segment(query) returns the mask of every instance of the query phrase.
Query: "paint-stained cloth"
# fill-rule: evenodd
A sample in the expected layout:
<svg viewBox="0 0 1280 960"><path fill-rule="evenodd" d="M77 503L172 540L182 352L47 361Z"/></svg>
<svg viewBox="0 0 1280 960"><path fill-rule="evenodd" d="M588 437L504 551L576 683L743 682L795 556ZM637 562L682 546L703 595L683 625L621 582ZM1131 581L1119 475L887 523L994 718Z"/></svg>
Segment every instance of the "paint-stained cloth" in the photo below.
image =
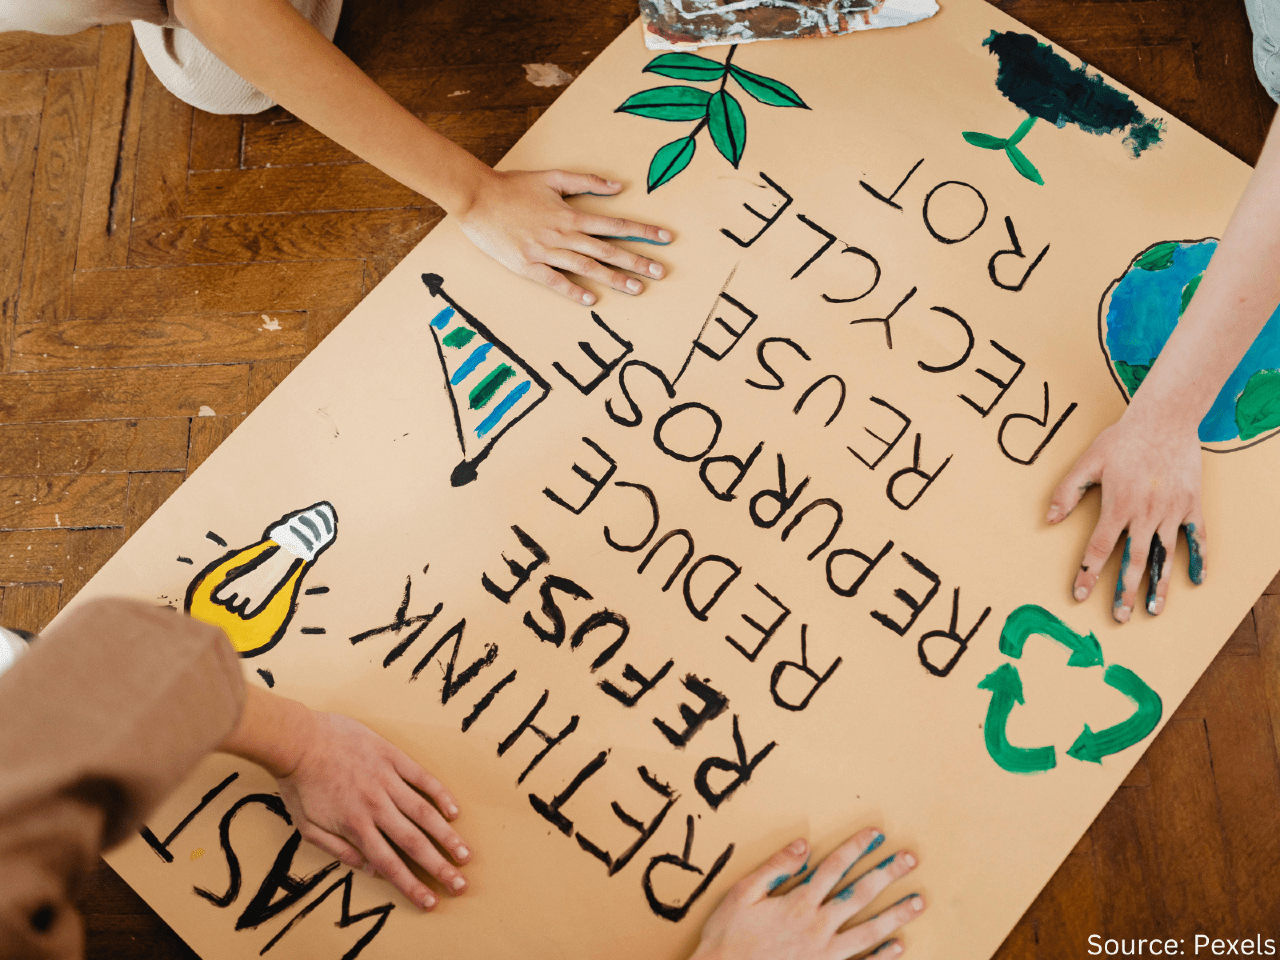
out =
<svg viewBox="0 0 1280 960"><path fill-rule="evenodd" d="M93 867L101 850L124 839L139 827L145 815L184 779L202 757L228 736L238 722L245 696L239 661L223 632L173 612L133 601L99 600L81 606L34 643L29 653L0 677L0 959L67 960L83 954L83 928L73 905L77 882Z"/></svg>
<svg viewBox="0 0 1280 960"><path fill-rule="evenodd" d="M0 0L0 32L21 30L49 34L70 34L99 25L132 22L139 47L156 77L179 99L206 112L218 114L255 114L276 104L220 61L171 15L166 0ZM288 0L326 39L333 40L341 11L342 0Z"/></svg>

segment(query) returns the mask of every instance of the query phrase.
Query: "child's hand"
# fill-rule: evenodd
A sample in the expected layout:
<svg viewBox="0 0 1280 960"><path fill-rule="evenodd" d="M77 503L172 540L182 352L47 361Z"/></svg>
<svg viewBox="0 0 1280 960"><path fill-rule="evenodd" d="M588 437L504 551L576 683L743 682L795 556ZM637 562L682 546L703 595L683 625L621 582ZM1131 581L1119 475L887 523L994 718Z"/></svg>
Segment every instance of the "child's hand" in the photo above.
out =
<svg viewBox="0 0 1280 960"><path fill-rule="evenodd" d="M1087 599L1118 540L1127 531L1121 568L1114 595L1113 617L1122 624L1130 619L1145 566L1150 568L1146 604L1149 615L1158 615L1164 608L1179 527L1185 525L1190 555L1189 576L1196 585L1203 580L1206 541L1201 502L1201 450L1196 430L1134 415L1132 405L1121 420L1101 433L1054 490L1047 520L1058 524L1072 512L1090 486L1101 484L1102 508L1075 579L1073 594L1077 602Z"/></svg>
<svg viewBox="0 0 1280 960"><path fill-rule="evenodd" d="M623 270L652 279L661 279L665 272L662 265L605 241L599 237L641 240L657 244L669 244L672 234L657 227L627 220L583 213L572 208L562 197L579 194L614 195L622 189L621 184L590 175L556 171L485 172L468 209L458 214L463 231L476 246L515 273L548 286L571 299L590 307L597 297L568 279L563 272L574 273L632 295L642 292L643 284Z"/></svg>
<svg viewBox="0 0 1280 960"><path fill-rule="evenodd" d="M866 951L920 914L926 904L918 894L912 894L875 916L842 932L840 928L870 903L886 886L915 868L914 855L901 851L877 864L868 863L863 874L847 885L841 884L863 856L875 850L884 839L880 831L864 829L823 860L809 878L782 894L769 895L807 864L808 843L798 839L732 888L707 921L692 960L840 960ZM875 953L883 957L897 956L904 948L896 939L883 943Z"/></svg>
<svg viewBox="0 0 1280 960"><path fill-rule="evenodd" d="M433 845L428 833L461 864L471 857L466 844L447 822L458 815L457 803L446 788L403 752L355 720L340 714L313 712L314 724L294 772L277 780L281 795L296 827L306 839L348 865L384 875L412 902L430 910L436 903L436 895L414 875L387 841L392 841L455 895L465 890L465 878ZM419 794L419 790L435 801L434 805Z"/></svg>

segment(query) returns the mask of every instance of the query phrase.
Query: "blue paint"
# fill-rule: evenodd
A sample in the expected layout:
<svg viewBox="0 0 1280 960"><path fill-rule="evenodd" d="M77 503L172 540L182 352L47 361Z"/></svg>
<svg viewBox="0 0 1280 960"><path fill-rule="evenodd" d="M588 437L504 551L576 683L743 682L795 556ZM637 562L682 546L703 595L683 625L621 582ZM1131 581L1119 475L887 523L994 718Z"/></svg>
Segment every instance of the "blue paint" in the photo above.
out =
<svg viewBox="0 0 1280 960"><path fill-rule="evenodd" d="M450 383L456 386L466 379L484 360L493 347L491 343L486 342L479 345L472 351L450 379Z"/></svg>
<svg viewBox="0 0 1280 960"><path fill-rule="evenodd" d="M857 887L857 882L855 882L837 892L832 899L838 902L844 902L851 899Z"/></svg>
<svg viewBox="0 0 1280 960"><path fill-rule="evenodd" d="M1125 544L1122 555L1119 574L1117 578L1113 602L1113 608L1118 608L1122 606L1122 599L1124 591L1124 582L1131 560L1131 538L1126 536Z"/></svg>
<svg viewBox="0 0 1280 960"><path fill-rule="evenodd" d="M1218 246L1217 239L1174 244L1170 263L1158 269L1146 269L1133 265L1111 292L1106 315L1106 345L1111 361L1147 368L1159 354L1181 317L1183 294L1189 284L1203 274ZM1251 376L1260 371L1280 369L1280 312L1279 308L1271 317L1224 385L1198 429L1201 442L1225 442L1239 439L1240 433L1236 418L1236 404Z"/></svg>
<svg viewBox="0 0 1280 960"><path fill-rule="evenodd" d="M652 240L644 237L630 236L614 237L618 240L641 242L653 245L660 245L662 246L669 245L670 241Z"/></svg>
<svg viewBox="0 0 1280 960"><path fill-rule="evenodd" d="M920 895L917 893L912 893L903 897L890 906L890 909L901 904L913 899L917 899Z"/></svg>
<svg viewBox="0 0 1280 960"><path fill-rule="evenodd" d="M893 854L882 861L873 868L873 870L879 870L884 868L893 863L897 854Z"/></svg>
<svg viewBox="0 0 1280 960"><path fill-rule="evenodd" d="M491 413L476 429L477 437L484 437L521 398L526 394L531 387L531 381L525 380L511 390Z"/></svg>
<svg viewBox="0 0 1280 960"><path fill-rule="evenodd" d="M767 891L771 893L775 891L784 884L791 878L792 874L783 874L770 881L767 887Z"/></svg>
<svg viewBox="0 0 1280 960"><path fill-rule="evenodd" d="M845 879L849 872L860 862L867 856L879 848L885 842L885 835L878 833L859 856L846 869L837 881L838 884Z"/></svg>
<svg viewBox="0 0 1280 960"><path fill-rule="evenodd" d="M440 330L444 329L448 324L455 314L454 308L450 306L441 310L430 322L431 327Z"/></svg>
<svg viewBox="0 0 1280 960"><path fill-rule="evenodd" d="M1189 560L1188 571L1189 577L1194 584L1198 585L1202 583L1204 574L1203 567L1203 559L1199 543L1196 537L1196 526L1192 523L1187 523L1185 528L1189 552Z"/></svg>

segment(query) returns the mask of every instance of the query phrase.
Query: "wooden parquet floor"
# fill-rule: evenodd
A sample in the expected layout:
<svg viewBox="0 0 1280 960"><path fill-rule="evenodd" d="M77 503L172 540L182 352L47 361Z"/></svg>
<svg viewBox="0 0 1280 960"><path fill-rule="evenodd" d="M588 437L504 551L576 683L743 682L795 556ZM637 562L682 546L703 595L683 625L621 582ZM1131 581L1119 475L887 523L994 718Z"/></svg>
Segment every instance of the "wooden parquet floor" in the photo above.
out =
<svg viewBox="0 0 1280 960"><path fill-rule="evenodd" d="M59 38L0 34L0 621L39 630L236 426L441 217L440 209L374 170L278 108L253 117L209 116L177 102L150 74L126 26ZM1189 953L1196 937L1280 936L1280 579L1237 628L1231 640L1003 946L1001 960L1087 957L1087 936L1180 938ZM410 110L490 163L498 159L561 91L528 83L521 64L551 62L575 74L635 17L635 0L508 0L482 21L469 0L349 0L338 35L339 45ZM997 5L1252 163L1275 108L1254 77L1243 0L1000 0ZM170 958L194 955L108 868L100 864L84 892L89 957Z"/></svg>

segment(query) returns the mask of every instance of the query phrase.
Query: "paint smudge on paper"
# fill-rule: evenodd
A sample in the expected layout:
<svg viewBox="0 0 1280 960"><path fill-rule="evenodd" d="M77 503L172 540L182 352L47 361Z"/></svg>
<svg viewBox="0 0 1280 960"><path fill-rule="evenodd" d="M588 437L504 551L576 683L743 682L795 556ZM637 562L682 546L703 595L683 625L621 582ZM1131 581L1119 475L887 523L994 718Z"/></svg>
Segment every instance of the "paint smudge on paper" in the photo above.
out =
<svg viewBox="0 0 1280 960"><path fill-rule="evenodd" d="M1046 44L1027 34L993 31L983 43L999 60L996 87L1007 99L1029 115L1010 137L1002 138L972 131L962 133L967 142L984 149L1004 151L1017 172L1028 180L1043 185L1044 181L1036 168L1018 145L1027 135L1038 119L1044 119L1062 129L1069 123L1100 136L1128 130L1123 142L1134 158L1161 142L1164 120L1146 118L1133 100L1098 73L1089 74L1086 63L1076 67Z"/></svg>
<svg viewBox="0 0 1280 960"><path fill-rule="evenodd" d="M572 82L574 76L553 63L531 63L523 65L527 80L535 86L542 87L564 86ZM464 93L469 91L461 91L458 93Z"/></svg>
<svg viewBox="0 0 1280 960"><path fill-rule="evenodd" d="M688 51L704 46L751 42L759 40L828 37L864 30L904 26L933 16L939 8L935 0L730 0L639 0L646 45L651 49Z"/></svg>
<svg viewBox="0 0 1280 960"><path fill-rule="evenodd" d="M286 515L266 528L261 539L251 545L229 551L200 570L187 589L184 608L194 619L222 628L241 657L256 656L272 648L282 638L295 613L303 579L321 555L336 541L338 518L332 504L323 501Z"/></svg>
<svg viewBox="0 0 1280 960"><path fill-rule="evenodd" d="M1201 240L1155 243L1136 256L1122 276L1111 284L1103 296L1099 310L1099 336L1112 376L1127 401L1138 390L1194 296L1219 242L1214 237ZM1274 435L1280 428L1280 308L1272 316L1226 382L1199 426L1199 440L1217 450L1238 450Z"/></svg>

